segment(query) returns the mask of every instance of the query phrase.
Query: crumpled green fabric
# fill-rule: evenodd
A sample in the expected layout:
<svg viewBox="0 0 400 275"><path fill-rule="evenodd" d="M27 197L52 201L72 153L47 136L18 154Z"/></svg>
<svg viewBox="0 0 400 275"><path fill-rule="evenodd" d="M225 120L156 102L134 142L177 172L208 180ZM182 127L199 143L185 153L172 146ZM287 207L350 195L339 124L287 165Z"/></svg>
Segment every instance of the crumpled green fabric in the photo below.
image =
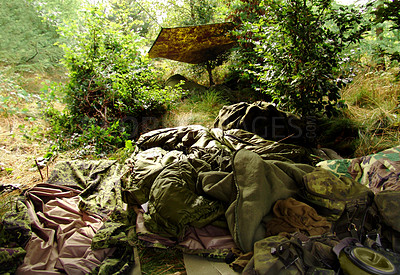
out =
<svg viewBox="0 0 400 275"><path fill-rule="evenodd" d="M152 232L160 234L162 236L176 237L178 238L184 235L186 227L190 225L200 228L215 221L221 216L223 216L225 211L222 203L218 201L209 199L196 193L196 185L199 172L210 171L210 166L203 160L186 158L172 163L167 166L161 171L152 184L150 189L148 209L149 213L144 215L145 223L146 227Z"/></svg>
<svg viewBox="0 0 400 275"><path fill-rule="evenodd" d="M192 146L201 137L208 132L208 128L198 125L191 125L187 126L183 126L170 128L165 128L151 131L140 136L136 143L137 146L142 150L144 150L155 147L160 147L164 149L169 151L174 150L184 151L188 148Z"/></svg>
<svg viewBox="0 0 400 275"><path fill-rule="evenodd" d="M281 143L265 139L253 133L240 129L223 130L218 128L209 129L202 126L194 125L189 126L185 126L155 130L142 135L137 142L137 148L143 151L151 148L158 147L168 151L176 150L181 151L186 154L193 154L204 160L204 156L200 153L205 151L210 154L214 154L218 151L225 151L220 155L225 159L219 159L215 164L220 167L226 164L227 156L232 156L233 153L241 149L246 149L258 153L265 159L305 163L312 163L313 161L310 156L310 152L302 146ZM210 162L211 166L214 163Z"/></svg>
<svg viewBox="0 0 400 275"><path fill-rule="evenodd" d="M249 251L254 242L253 238L258 239L264 237L261 220L268 213L277 199L285 199L297 192L294 182L300 180L305 171L311 171L310 165L294 164L294 162L310 163L309 152L303 147L266 140L252 133L242 130L234 129L226 131L216 128L210 130L201 126L183 126L179 127L155 130L142 135L137 142L138 152L134 153L131 159L133 176L127 180L124 198L128 204L141 204L149 200L149 214L145 215L146 226L150 231L167 236L181 236L186 225L201 226L217 220L219 215L231 206L230 213L225 215L230 226L231 232L235 232L236 236L235 242L240 243L243 237L243 244L238 246ZM256 207L246 208L246 199L252 200L255 198L238 196L237 187L234 183L239 178L239 188L250 190L254 188L253 195L260 194L257 199L263 198L263 205L252 204ZM246 158L241 159L241 151L245 151L260 163L260 167L249 165ZM195 159L198 164L200 160L208 164L208 168L201 171L192 167ZM251 211L260 212L254 220L252 215L248 215ZM174 152L175 158L167 157L168 152ZM250 178L254 178L252 184L245 182ZM243 217L237 217L235 211L239 212ZM285 185L291 185L290 190L285 189ZM264 160L271 162L264 167ZM209 196L211 203L205 203ZM235 219L245 221L235 223ZM196 209L192 204L196 202ZM200 222L193 222L196 218ZM266 190L263 185L267 185ZM201 198L196 200L192 198Z"/></svg>
<svg viewBox="0 0 400 275"><path fill-rule="evenodd" d="M383 191L375 195L375 202L383 222L397 231L400 232L400 191L394 191L390 190L388 191Z"/></svg>
<svg viewBox="0 0 400 275"><path fill-rule="evenodd" d="M255 242L265 237L265 229L263 225L263 219L270 213L275 202L280 199L285 199L293 196L297 193L299 189L297 184L305 174L312 171L315 168L306 164L294 164L280 161L264 160L257 154L248 150L239 150L235 155L233 159L233 175L236 197L229 206L225 214L230 231L237 245L245 252L251 251Z"/></svg>
<svg viewBox="0 0 400 275"><path fill-rule="evenodd" d="M132 158L127 160L128 165L130 165L132 169L132 173L128 173L124 180L122 196L125 202L131 205L136 204L142 204L148 201L151 187L153 182L166 165L186 157L182 152L174 150L172 151L167 151L159 147L155 147L147 150L136 153Z"/></svg>
<svg viewBox="0 0 400 275"><path fill-rule="evenodd" d="M14 274L19 265L23 262L26 252L24 248L26 244L29 240L32 234L29 217L26 205L19 199L10 202L11 205L10 210L3 215L0 226L0 273L5 274Z"/></svg>
<svg viewBox="0 0 400 275"><path fill-rule="evenodd" d="M221 109L214 123L214 127L224 130L238 129L242 129L255 134L267 140L280 141L287 144L305 144L310 145L310 140L307 140L305 122L293 114L284 112L278 109L271 103L260 101L252 103L242 102L226 106Z"/></svg>
<svg viewBox="0 0 400 275"><path fill-rule="evenodd" d="M231 149L232 153L242 149L246 149L254 152L260 155L265 160L275 160L291 162L311 164L313 162L307 149L301 146L290 144L288 144L267 140L253 133L240 129L223 130L216 128L209 130L213 136L222 144Z"/></svg>

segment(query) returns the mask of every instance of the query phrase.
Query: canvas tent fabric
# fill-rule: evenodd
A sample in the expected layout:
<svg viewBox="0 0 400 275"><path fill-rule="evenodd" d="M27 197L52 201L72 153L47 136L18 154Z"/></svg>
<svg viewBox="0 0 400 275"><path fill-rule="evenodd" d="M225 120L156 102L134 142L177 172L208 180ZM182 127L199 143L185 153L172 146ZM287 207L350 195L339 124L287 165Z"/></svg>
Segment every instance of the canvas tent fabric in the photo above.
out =
<svg viewBox="0 0 400 275"><path fill-rule="evenodd" d="M162 28L156 40L153 44L148 54L150 58L155 58L159 57L192 64L199 64L215 58L222 53L233 47L235 43L229 36L229 31L234 28L234 24L230 22L225 23L221 23L193 26L169 28Z"/></svg>

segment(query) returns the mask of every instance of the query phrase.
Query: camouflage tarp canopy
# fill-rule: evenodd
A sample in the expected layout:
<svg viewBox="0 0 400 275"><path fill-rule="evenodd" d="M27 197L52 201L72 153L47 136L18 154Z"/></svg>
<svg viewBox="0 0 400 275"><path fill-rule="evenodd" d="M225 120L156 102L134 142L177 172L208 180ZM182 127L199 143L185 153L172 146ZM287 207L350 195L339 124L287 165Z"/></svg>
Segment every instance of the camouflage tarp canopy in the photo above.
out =
<svg viewBox="0 0 400 275"><path fill-rule="evenodd" d="M234 24L230 22L225 23L220 23L185 27L167 28L162 28L156 40L149 51L149 57L152 58L160 57L188 63L197 64L207 61L214 58L225 51L233 47L235 43L229 36L228 32L234 28Z"/></svg>

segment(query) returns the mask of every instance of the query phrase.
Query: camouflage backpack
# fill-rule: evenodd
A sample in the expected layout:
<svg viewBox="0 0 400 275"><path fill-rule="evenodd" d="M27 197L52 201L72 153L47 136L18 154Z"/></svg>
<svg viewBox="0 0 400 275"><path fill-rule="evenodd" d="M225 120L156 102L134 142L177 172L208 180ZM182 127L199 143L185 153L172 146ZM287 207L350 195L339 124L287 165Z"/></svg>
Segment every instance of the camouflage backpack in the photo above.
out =
<svg viewBox="0 0 400 275"><path fill-rule="evenodd" d="M367 208L372 203L374 194L369 188L355 181L351 177L342 176L339 178L329 171L322 168L316 168L315 170L305 175L304 174L300 195L309 205L315 208L320 215L327 217L328 220L335 221L339 219L345 211L348 208L352 205ZM351 210L349 217L353 215L355 210Z"/></svg>
<svg viewBox="0 0 400 275"><path fill-rule="evenodd" d="M279 235L269 237L259 241L254 244L253 268L252 273L261 275L292 274L312 274L331 275L335 274L334 270L339 267L334 264L338 264L336 256L331 249L338 243L334 236L326 237L319 236L313 237L308 237L300 233L295 233L294 235L287 237ZM247 274L245 271L243 274Z"/></svg>

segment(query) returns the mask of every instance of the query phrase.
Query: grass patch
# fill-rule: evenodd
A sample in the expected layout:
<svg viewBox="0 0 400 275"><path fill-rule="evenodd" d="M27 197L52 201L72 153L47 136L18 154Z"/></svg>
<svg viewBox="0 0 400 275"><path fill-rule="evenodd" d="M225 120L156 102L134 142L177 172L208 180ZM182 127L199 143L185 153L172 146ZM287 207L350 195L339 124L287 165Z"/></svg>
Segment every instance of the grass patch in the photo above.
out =
<svg viewBox="0 0 400 275"><path fill-rule="evenodd" d="M191 95L187 98L183 100L179 103L163 117L163 127L172 127L190 125L198 124L207 127L213 127L215 119L217 116L221 108L228 103L224 98L220 90L211 89L201 93L195 93Z"/></svg>
<svg viewBox="0 0 400 275"><path fill-rule="evenodd" d="M60 80L60 76L55 73L48 74L44 73L18 73L9 67L4 66L0 68L0 175L0 184L21 184L21 188L32 187L43 180L35 164L35 159L46 155L52 143L48 135L49 125L42 117L43 108L49 104L48 100L43 89L39 88L44 83L48 83ZM45 179L52 169L48 167L42 171L42 175Z"/></svg>
<svg viewBox="0 0 400 275"><path fill-rule="evenodd" d="M398 132L400 124L400 110L399 106L400 90L400 84L396 77L399 69L392 69L385 71L366 71L357 75L353 82L342 90L342 97L348 106L345 116L352 121L360 126L356 148L354 156L362 156L374 153L400 144L400 137Z"/></svg>
<svg viewBox="0 0 400 275"><path fill-rule="evenodd" d="M178 273L181 274L186 274L183 259L183 254L181 250L175 249L170 249L150 248L138 247L139 254L142 274L147 275L161 275Z"/></svg>

